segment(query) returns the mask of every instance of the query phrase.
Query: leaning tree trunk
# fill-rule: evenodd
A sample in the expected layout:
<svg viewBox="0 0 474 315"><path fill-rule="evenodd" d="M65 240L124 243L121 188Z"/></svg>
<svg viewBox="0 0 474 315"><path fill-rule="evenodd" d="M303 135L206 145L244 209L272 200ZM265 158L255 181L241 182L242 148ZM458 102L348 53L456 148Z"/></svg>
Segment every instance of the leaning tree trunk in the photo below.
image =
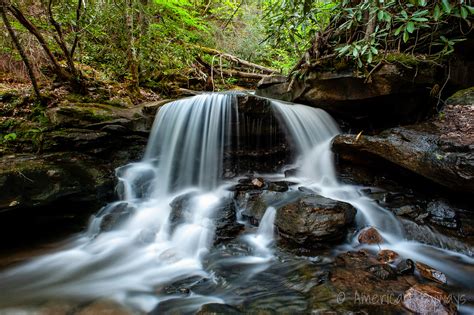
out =
<svg viewBox="0 0 474 315"><path fill-rule="evenodd" d="M34 72L28 58L11 25L6 14L3 0L0 4L0 14L4 24L11 38L14 45L18 51L25 66L27 70L28 75L32 84L33 89L38 99L41 99L41 95L38 86L37 81L35 77Z"/></svg>
<svg viewBox="0 0 474 315"><path fill-rule="evenodd" d="M56 58L53 54L41 33L23 14L20 10L11 4L7 5L5 4L5 8L13 15L20 24L24 27L36 38L50 60L55 74L61 79L66 80L71 80L71 75L62 68Z"/></svg>

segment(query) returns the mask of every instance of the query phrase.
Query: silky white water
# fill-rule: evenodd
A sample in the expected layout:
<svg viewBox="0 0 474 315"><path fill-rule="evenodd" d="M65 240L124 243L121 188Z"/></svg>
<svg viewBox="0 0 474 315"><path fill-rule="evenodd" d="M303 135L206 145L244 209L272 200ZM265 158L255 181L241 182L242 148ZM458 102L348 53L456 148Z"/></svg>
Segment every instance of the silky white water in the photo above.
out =
<svg viewBox="0 0 474 315"><path fill-rule="evenodd" d="M106 206L92 219L87 231L61 251L38 258L13 269L0 273L0 308L39 303L53 299L85 301L101 298L112 299L134 309L148 312L171 301L180 300L179 312L196 311L202 305L208 303L231 303L236 302L235 291L262 272L280 263L275 259L274 240L274 222L278 209L271 207L267 209L257 229L248 229L237 239L239 254L221 257L219 252L212 252L215 235L214 216L222 201L229 198L228 184L222 180L225 149L231 144L232 133L240 131L232 128L232 121L239 123L235 94L215 94L200 95L166 104L159 111L142 161L124 166L117 170L121 200ZM406 257L420 260L446 273L450 279L472 287L469 272L465 272L461 265L474 264L472 258L450 251L405 240L402 226L393 215L362 194L357 187L339 183L330 146L332 138L339 133L338 126L326 112L305 106L272 101L272 106L289 133L289 137L299 153L299 157L295 163L300 172L292 180L326 197L350 203L357 209L357 223L359 227L372 226L378 228L386 241L381 247L393 249ZM165 289L169 286L190 279L195 283L207 281L217 288L205 295L191 291L187 294L167 293ZM170 203L178 196L189 193L189 201L180 221L173 223ZM213 266L241 272L234 277L238 280L224 279L213 271ZM122 212L123 218L107 229L107 219ZM353 240L339 249L350 249L357 245ZM251 129L262 129L257 122ZM224 245L222 251L226 253L231 250ZM456 258L445 262L448 257Z"/></svg>

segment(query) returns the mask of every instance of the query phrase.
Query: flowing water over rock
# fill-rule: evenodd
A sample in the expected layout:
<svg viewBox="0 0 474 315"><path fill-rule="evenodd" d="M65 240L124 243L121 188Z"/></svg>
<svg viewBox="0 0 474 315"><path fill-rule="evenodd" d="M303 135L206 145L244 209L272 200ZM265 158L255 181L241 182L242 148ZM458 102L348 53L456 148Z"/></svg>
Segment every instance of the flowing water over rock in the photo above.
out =
<svg viewBox="0 0 474 315"><path fill-rule="evenodd" d="M325 111L304 106L270 101L276 118L287 132L289 141L299 156L292 168L298 169L293 176L285 179L282 174L268 175L278 180L272 182L275 197L262 208L257 229L244 218L248 199L237 203L231 188L241 185L260 191L267 186L264 180L256 179L236 185L238 179L226 180L226 151L246 145L235 134L243 134L235 123L239 117L236 94L205 94L167 104L159 110L143 161L118 168L119 188L122 200L106 206L92 219L88 230L61 251L35 259L18 267L0 273L0 308L14 313L17 307L42 304L52 300L63 300L76 303L101 299L110 299L140 312L196 312L205 304L219 304L240 305L241 309L268 309L279 312L297 312L312 311L312 288L328 281L329 275L326 266L332 262L335 254L356 248L377 252L380 248L394 250L401 255L427 264L445 273L449 283L458 284L460 288L473 290L474 260L471 256L405 239L403 226L392 213L378 205L362 193L359 187L339 183L330 147L332 138L339 133L337 125ZM372 225L380 232L383 243L359 245L357 233L349 233L346 244L305 257L299 257L275 246L275 227L282 224L281 210L294 211L287 205L294 201L299 188L306 194L320 196L351 205L357 210L355 232ZM251 129L262 130L263 126L257 123ZM276 137L276 128L268 131ZM221 233L228 233L227 238L222 238ZM330 212L336 218L339 212Z"/></svg>

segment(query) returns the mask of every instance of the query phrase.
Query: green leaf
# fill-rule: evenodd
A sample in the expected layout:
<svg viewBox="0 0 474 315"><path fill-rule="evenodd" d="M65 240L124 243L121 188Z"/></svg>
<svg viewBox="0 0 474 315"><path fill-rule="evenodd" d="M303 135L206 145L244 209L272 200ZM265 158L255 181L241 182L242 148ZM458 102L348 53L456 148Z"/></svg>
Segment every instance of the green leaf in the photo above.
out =
<svg viewBox="0 0 474 315"><path fill-rule="evenodd" d="M403 35L403 41L406 43L409 39L409 34L406 30Z"/></svg>
<svg viewBox="0 0 474 315"><path fill-rule="evenodd" d="M461 14L461 17L464 19L466 19L468 15L468 10L463 6L462 8L461 6L461 12L460 10Z"/></svg>
<svg viewBox="0 0 474 315"><path fill-rule="evenodd" d="M426 18L423 18L413 17L412 20L418 22L425 22L430 21Z"/></svg>
<svg viewBox="0 0 474 315"><path fill-rule="evenodd" d="M451 12L451 8L452 10L451 3L450 5L449 0L442 0L442 4L443 10L446 14L450 14Z"/></svg>
<svg viewBox="0 0 474 315"><path fill-rule="evenodd" d="M8 141L12 141L16 140L17 136L17 134L15 133L10 133L4 136L4 140Z"/></svg>
<svg viewBox="0 0 474 315"><path fill-rule="evenodd" d="M383 21L384 19L384 11L380 10L379 10L377 14L378 19L379 21Z"/></svg>
<svg viewBox="0 0 474 315"><path fill-rule="evenodd" d="M335 49L338 51L339 55L342 55L346 53L351 47L350 45L348 45Z"/></svg>
<svg viewBox="0 0 474 315"><path fill-rule="evenodd" d="M418 0L418 5L421 6L426 6L427 2L426 0Z"/></svg>
<svg viewBox="0 0 474 315"><path fill-rule="evenodd" d="M359 51L355 48L353 51L353 55L356 59L359 55Z"/></svg>
<svg viewBox="0 0 474 315"><path fill-rule="evenodd" d="M407 32L409 33L413 33L414 29L415 31L415 26L413 22L408 22L407 26L406 27Z"/></svg>
<svg viewBox="0 0 474 315"><path fill-rule="evenodd" d="M420 11L415 11L417 12L413 13L413 16L417 17L424 16L430 13L429 12L428 10L422 10Z"/></svg>
<svg viewBox="0 0 474 315"><path fill-rule="evenodd" d="M434 9L433 16L434 20L437 21L438 21L441 14L440 9L438 5L436 5Z"/></svg>
<svg viewBox="0 0 474 315"><path fill-rule="evenodd" d="M372 63L372 61L373 57L371 52L369 52L367 59L367 63L370 63L368 64Z"/></svg>
<svg viewBox="0 0 474 315"><path fill-rule="evenodd" d="M397 36L399 35L402 30L404 26L403 25L399 27L395 30L394 35Z"/></svg>
<svg viewBox="0 0 474 315"><path fill-rule="evenodd" d="M408 15L406 11L404 9L403 12L402 10L400 14L406 19L408 19Z"/></svg>
<svg viewBox="0 0 474 315"><path fill-rule="evenodd" d="M370 47L370 51L371 49L372 54L377 55L378 54L378 50L374 47L372 47L374 46Z"/></svg>
<svg viewBox="0 0 474 315"><path fill-rule="evenodd" d="M468 5L464 5L464 7L468 10L470 14L474 14L474 7Z"/></svg>

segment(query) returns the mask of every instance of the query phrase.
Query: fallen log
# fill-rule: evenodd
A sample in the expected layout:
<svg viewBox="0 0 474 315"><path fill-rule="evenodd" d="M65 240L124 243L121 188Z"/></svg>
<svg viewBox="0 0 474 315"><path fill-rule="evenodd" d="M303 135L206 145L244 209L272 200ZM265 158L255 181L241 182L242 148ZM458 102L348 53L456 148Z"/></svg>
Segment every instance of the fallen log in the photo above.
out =
<svg viewBox="0 0 474 315"><path fill-rule="evenodd" d="M210 48L196 45L187 45L189 46L196 49L200 50L205 53L212 55L218 56L228 60L244 66L258 70L267 74L276 74L280 73L276 70L259 65L239 58L230 54L219 51L215 49Z"/></svg>

